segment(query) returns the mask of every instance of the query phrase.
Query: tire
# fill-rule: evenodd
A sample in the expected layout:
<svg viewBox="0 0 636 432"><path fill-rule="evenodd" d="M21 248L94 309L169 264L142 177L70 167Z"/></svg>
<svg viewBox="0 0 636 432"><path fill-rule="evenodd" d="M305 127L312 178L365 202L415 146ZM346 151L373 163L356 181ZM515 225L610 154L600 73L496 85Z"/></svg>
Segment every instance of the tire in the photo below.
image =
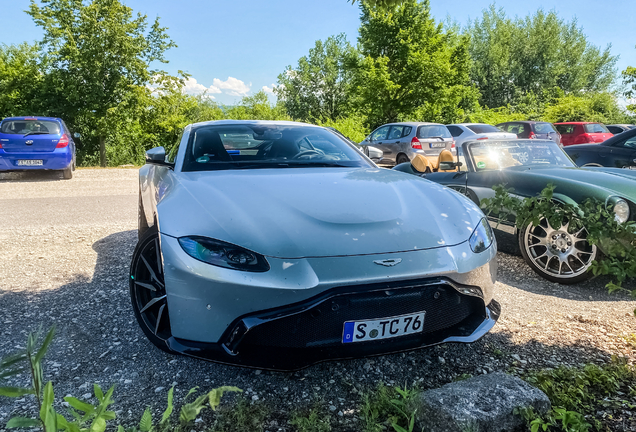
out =
<svg viewBox="0 0 636 432"><path fill-rule="evenodd" d="M70 165L66 169L62 170L63 178L69 180L67 179L72 179L73 175L73 171L72 164L71 165Z"/></svg>
<svg viewBox="0 0 636 432"><path fill-rule="evenodd" d="M148 339L158 348L167 352L173 352L169 349L166 340L172 336L168 308L161 257L159 237L157 231L154 227L146 232L138 243L133 254L130 270L129 286L132 305L135 316L142 330Z"/></svg>
<svg viewBox="0 0 636 432"><path fill-rule="evenodd" d="M524 258L533 271L549 281L564 284L575 284L586 280L592 277L592 273L587 270L599 254L597 247L587 242L587 232L584 227L575 232L570 228L568 223L556 229L551 227L547 219L542 218L539 225L535 227L531 224L519 231L519 247Z"/></svg>
<svg viewBox="0 0 636 432"><path fill-rule="evenodd" d="M139 192L138 215L138 240L140 241L145 233L149 228L145 215L141 193Z"/></svg>
<svg viewBox="0 0 636 432"><path fill-rule="evenodd" d="M407 156L403 154L399 154L397 157L396 161L396 165L407 162L410 162L410 160Z"/></svg>

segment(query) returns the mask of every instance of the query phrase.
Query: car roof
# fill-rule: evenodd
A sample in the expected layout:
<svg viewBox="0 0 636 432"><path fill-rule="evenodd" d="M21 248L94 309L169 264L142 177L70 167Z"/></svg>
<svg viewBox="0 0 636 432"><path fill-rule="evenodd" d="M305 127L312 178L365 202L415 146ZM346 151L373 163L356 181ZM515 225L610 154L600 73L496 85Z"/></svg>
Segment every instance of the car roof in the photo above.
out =
<svg viewBox="0 0 636 432"><path fill-rule="evenodd" d="M457 123L455 124L450 124L446 126L465 126L465 127L477 125L483 125L494 126L486 123Z"/></svg>
<svg viewBox="0 0 636 432"><path fill-rule="evenodd" d="M2 121L9 120L7 121L20 120L36 120L57 121L62 121L60 120L62 119L53 117L35 116L18 116L14 117L9 117L2 119Z"/></svg>
<svg viewBox="0 0 636 432"><path fill-rule="evenodd" d="M316 125L307 123L291 121L263 120L216 120L214 121L210 121L194 123L189 126L196 128L203 126L218 125L251 125L260 124L264 125L293 126L309 126L318 128L322 127Z"/></svg>
<svg viewBox="0 0 636 432"><path fill-rule="evenodd" d="M510 121L499 123L495 126L499 125L513 123L522 123L531 124L544 123L551 124L550 122L544 121L531 121L519 120L517 121Z"/></svg>
<svg viewBox="0 0 636 432"><path fill-rule="evenodd" d="M427 122L393 122L395 123L390 123L384 124L380 127L384 126L401 125L411 126L430 125L438 125L443 126L445 125L441 123Z"/></svg>
<svg viewBox="0 0 636 432"><path fill-rule="evenodd" d="M558 125L576 125L593 124L603 124L599 122L558 122L553 124Z"/></svg>

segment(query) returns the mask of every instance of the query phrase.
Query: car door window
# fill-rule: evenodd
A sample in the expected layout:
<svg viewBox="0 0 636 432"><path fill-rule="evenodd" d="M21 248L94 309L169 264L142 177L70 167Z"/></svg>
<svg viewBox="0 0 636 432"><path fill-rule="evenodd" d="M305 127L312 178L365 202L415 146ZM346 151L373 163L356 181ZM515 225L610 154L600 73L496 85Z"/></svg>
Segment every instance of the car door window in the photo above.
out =
<svg viewBox="0 0 636 432"><path fill-rule="evenodd" d="M412 130L412 127L408 126L405 126L403 129L402 137L405 137L410 135Z"/></svg>
<svg viewBox="0 0 636 432"><path fill-rule="evenodd" d="M616 134L623 132L621 131L623 130L618 127L614 126L607 126L608 129L611 133Z"/></svg>
<svg viewBox="0 0 636 432"><path fill-rule="evenodd" d="M377 141L386 139L390 128L390 126L384 126L379 128L371 134L371 140L373 141Z"/></svg>
<svg viewBox="0 0 636 432"><path fill-rule="evenodd" d="M388 138L390 140L395 140L399 139L403 136L403 132L404 126L392 126L389 133Z"/></svg>
<svg viewBox="0 0 636 432"><path fill-rule="evenodd" d="M447 126L447 128L453 137L457 137L463 134L464 131L459 127L455 126Z"/></svg>
<svg viewBox="0 0 636 432"><path fill-rule="evenodd" d="M636 137L632 137L632 138L627 139L617 144L618 147L622 147L636 150Z"/></svg>
<svg viewBox="0 0 636 432"><path fill-rule="evenodd" d="M560 134L565 135L569 134L573 134L575 129L575 125L556 125L557 130Z"/></svg>

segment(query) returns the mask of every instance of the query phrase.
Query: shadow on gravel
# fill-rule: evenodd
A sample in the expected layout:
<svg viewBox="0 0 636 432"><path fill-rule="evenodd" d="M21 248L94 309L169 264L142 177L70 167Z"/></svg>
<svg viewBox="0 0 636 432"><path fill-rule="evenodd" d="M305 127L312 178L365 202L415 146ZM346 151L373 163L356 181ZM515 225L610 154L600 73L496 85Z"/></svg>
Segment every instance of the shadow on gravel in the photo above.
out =
<svg viewBox="0 0 636 432"><path fill-rule="evenodd" d="M547 295L569 300L582 301L603 301L607 302L624 301L634 301L628 293L620 292L609 294L606 286L611 280L607 277L596 277L580 283L571 285L565 285L551 282L541 277L531 269L522 257L514 236L495 231L497 240L499 265L498 272L498 282L535 294ZM636 288L634 281L629 281L624 284L625 288L632 290Z"/></svg>
<svg viewBox="0 0 636 432"><path fill-rule="evenodd" d="M43 170L28 170L30 171L0 172L0 182L8 182L10 181L15 183L24 182L47 182L60 180L64 180L61 171Z"/></svg>
<svg viewBox="0 0 636 432"><path fill-rule="evenodd" d="M57 335L45 361L45 379L52 379L58 399L69 394L82 398L92 397L92 383L98 383L104 388L116 383L113 409L117 411L119 420L129 425L138 421L146 405L158 410L164 410L168 388L176 385L175 400L179 406L189 388L199 386L201 391L224 385L237 386L245 391L240 397L269 407L277 418L287 418L292 410L311 406L317 401L331 409L333 431L360 431L358 416L363 393L373 391L379 383L434 388L464 376L496 371L521 373L525 370L592 361L606 361L612 353L604 351L582 340L573 345L553 346L533 341L520 344L513 342L520 335L496 328L481 340L469 345L451 344L405 353L356 360L322 363L294 373L276 373L221 365L165 353L157 349L145 339L133 316L128 293L128 266L138 234L132 230L112 234L94 243L92 248L99 254L92 279L78 277L55 290L14 292L0 288L0 358L24 344L27 332L38 327L57 326ZM3 400L0 404L0 428L11 414L32 413L36 406L30 398ZM25 385L26 375L11 380L7 385ZM286 422L276 430L292 430ZM232 401L236 396L229 396L224 402Z"/></svg>

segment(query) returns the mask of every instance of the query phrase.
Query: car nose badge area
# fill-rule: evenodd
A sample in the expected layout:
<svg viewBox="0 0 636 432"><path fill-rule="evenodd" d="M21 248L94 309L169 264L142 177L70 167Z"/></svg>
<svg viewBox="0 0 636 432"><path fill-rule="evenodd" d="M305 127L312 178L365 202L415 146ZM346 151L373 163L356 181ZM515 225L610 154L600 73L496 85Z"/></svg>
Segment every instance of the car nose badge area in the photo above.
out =
<svg viewBox="0 0 636 432"><path fill-rule="evenodd" d="M403 259L399 258L395 258L397 259L376 260L372 261L376 264L388 267L392 267L397 265L401 263Z"/></svg>

